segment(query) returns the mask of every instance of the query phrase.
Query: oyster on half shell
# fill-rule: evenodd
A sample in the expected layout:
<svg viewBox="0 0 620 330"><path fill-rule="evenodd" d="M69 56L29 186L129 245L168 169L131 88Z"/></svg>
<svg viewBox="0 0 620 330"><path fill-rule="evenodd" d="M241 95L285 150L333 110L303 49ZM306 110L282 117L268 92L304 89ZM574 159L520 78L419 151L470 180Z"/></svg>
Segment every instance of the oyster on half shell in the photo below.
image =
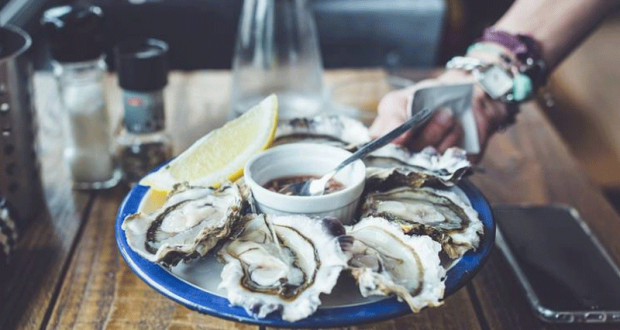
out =
<svg viewBox="0 0 620 330"><path fill-rule="evenodd" d="M357 282L362 296L366 297L370 295L396 295L398 299L407 303L412 311L416 312L425 307L441 305L445 287L445 270L440 264L439 252L442 246L427 236L407 236L396 226L383 218L375 217L368 217L351 227L347 227L347 235L341 238L343 249L349 258L348 264L349 270Z"/></svg>
<svg viewBox="0 0 620 330"><path fill-rule="evenodd" d="M421 188L415 188L407 186L391 186L395 188L382 191L369 192L366 196L362 209L363 216L373 216L382 217L392 222L399 224L406 234L427 235L441 244L444 251L450 259L460 258L468 250L477 248L480 241L480 237L483 233L483 225L474 209L456 193L445 189Z"/></svg>
<svg viewBox="0 0 620 330"><path fill-rule="evenodd" d="M218 189L199 187L193 187L186 184L178 184L169 195L166 202L159 210L150 214L138 213L127 216L123 222L122 227L127 237L127 241L133 250L149 261L159 262L166 266L172 266L183 260L188 260L205 255L212 248L223 238L228 236L232 227L239 217L242 201L238 187L231 183L225 183Z"/></svg>
<svg viewBox="0 0 620 330"><path fill-rule="evenodd" d="M297 118L285 122L281 122L278 126L275 139L273 145L278 145L299 142L312 142L331 145L347 149L353 148L356 146L370 141L369 131L361 122L345 116L339 115L325 115L311 118Z"/></svg>
<svg viewBox="0 0 620 330"><path fill-rule="evenodd" d="M364 163L370 171L368 176L371 181L376 179L384 180L390 175L395 172L406 177L409 182L416 182L418 187L424 185L435 185L439 184L446 187L454 186L471 168L471 163L467 160L465 151L458 148L450 148L442 155L434 147L427 147L420 152L411 154L405 149L395 145L391 144L383 147L372 153L364 159Z"/></svg>
<svg viewBox="0 0 620 330"><path fill-rule="evenodd" d="M344 229L338 221L328 219L318 220L303 216L282 216L256 215L252 214L244 217L242 221L243 225L235 237L221 247L216 256L225 264L221 274L222 281L219 287L227 291L227 297L231 304L244 307L249 314L262 318L275 311L281 311L283 320L292 321L300 320L314 313L320 304L319 295L323 293L330 293L336 282L341 271L346 265L346 257L341 250L337 236L344 234Z"/></svg>

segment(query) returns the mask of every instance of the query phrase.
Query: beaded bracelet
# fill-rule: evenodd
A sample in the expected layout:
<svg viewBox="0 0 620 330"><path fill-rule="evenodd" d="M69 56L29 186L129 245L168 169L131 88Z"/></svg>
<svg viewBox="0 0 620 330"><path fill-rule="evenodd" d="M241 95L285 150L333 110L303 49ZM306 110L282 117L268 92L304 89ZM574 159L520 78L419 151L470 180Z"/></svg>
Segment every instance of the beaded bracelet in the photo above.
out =
<svg viewBox="0 0 620 330"><path fill-rule="evenodd" d="M501 45L510 51L516 57L519 62L518 70L529 77L533 83L533 87L536 89L545 85L548 75L548 67L543 58L542 45L530 35L522 34L513 34L493 28L487 28L478 42L486 42Z"/></svg>

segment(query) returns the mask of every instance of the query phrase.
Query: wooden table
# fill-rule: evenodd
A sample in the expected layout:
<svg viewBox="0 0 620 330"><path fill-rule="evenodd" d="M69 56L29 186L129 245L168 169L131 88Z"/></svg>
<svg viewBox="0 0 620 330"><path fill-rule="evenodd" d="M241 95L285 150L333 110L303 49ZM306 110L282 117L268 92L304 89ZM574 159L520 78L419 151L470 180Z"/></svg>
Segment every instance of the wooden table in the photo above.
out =
<svg viewBox="0 0 620 330"><path fill-rule="evenodd" d="M58 122L60 112L54 80L48 75L39 73L34 81L41 129L44 184L48 207L22 237L11 268L0 270L0 329L255 329L259 327L227 321L193 312L155 292L131 272L119 255L114 237L115 212L128 189L120 187L104 192L72 192L60 154L62 129ZM620 219L582 169L574 160L566 146L544 116L539 105L532 103L524 106L517 125L493 139L483 164L487 171L472 178L492 203L567 203L577 208L616 262L620 264ZM444 306L425 310L388 321L352 328L361 329L556 329L576 327L546 325L538 321L530 310L513 274L499 252L495 250L482 270L471 283L446 300ZM222 124L225 119L230 82L230 73L223 71L172 74L166 93L168 126L175 139L177 152L209 130ZM385 78L385 74L379 70L329 71L325 77L329 86L343 81ZM112 111L113 118L119 119L120 110L119 90L110 78ZM613 329L617 326L591 327L598 329Z"/></svg>

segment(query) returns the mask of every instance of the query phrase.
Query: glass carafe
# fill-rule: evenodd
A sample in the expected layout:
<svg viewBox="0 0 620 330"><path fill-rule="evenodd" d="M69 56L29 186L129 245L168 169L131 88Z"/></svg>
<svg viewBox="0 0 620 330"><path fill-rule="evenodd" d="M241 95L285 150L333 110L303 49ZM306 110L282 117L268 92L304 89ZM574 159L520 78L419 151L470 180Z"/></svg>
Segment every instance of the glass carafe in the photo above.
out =
<svg viewBox="0 0 620 330"><path fill-rule="evenodd" d="M306 0L244 0L233 61L233 82L231 100L231 117L239 116L270 94L275 93L279 98L280 119L314 116L322 110L324 98L323 91L322 63L314 19Z"/></svg>

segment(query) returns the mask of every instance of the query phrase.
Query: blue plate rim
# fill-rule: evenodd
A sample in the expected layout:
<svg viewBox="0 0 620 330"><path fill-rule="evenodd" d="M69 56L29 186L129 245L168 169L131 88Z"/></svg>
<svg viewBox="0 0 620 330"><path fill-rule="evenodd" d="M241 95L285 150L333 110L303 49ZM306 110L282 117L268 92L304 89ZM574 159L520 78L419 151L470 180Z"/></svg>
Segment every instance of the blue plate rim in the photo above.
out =
<svg viewBox="0 0 620 330"><path fill-rule="evenodd" d="M149 188L144 186L136 185L129 192L118 209L115 224L115 234L118 248L123 258L132 271L147 284L160 293L176 302L196 311L233 321L257 325L290 328L338 327L385 320L397 317L411 312L407 304L399 301L393 297L362 305L321 308L307 318L295 322L283 321L278 313L273 313L262 320L251 316L242 307L230 305L227 299L202 290L195 286L176 277L160 266L141 257L128 246L125 234L121 227L123 219L128 215L136 212L142 199ZM445 298L457 291L471 280L482 267L489 256L495 242L495 223L490 205L482 193L468 180L463 180L457 185L467 196L483 222L485 233L477 250L467 252L447 273Z"/></svg>

